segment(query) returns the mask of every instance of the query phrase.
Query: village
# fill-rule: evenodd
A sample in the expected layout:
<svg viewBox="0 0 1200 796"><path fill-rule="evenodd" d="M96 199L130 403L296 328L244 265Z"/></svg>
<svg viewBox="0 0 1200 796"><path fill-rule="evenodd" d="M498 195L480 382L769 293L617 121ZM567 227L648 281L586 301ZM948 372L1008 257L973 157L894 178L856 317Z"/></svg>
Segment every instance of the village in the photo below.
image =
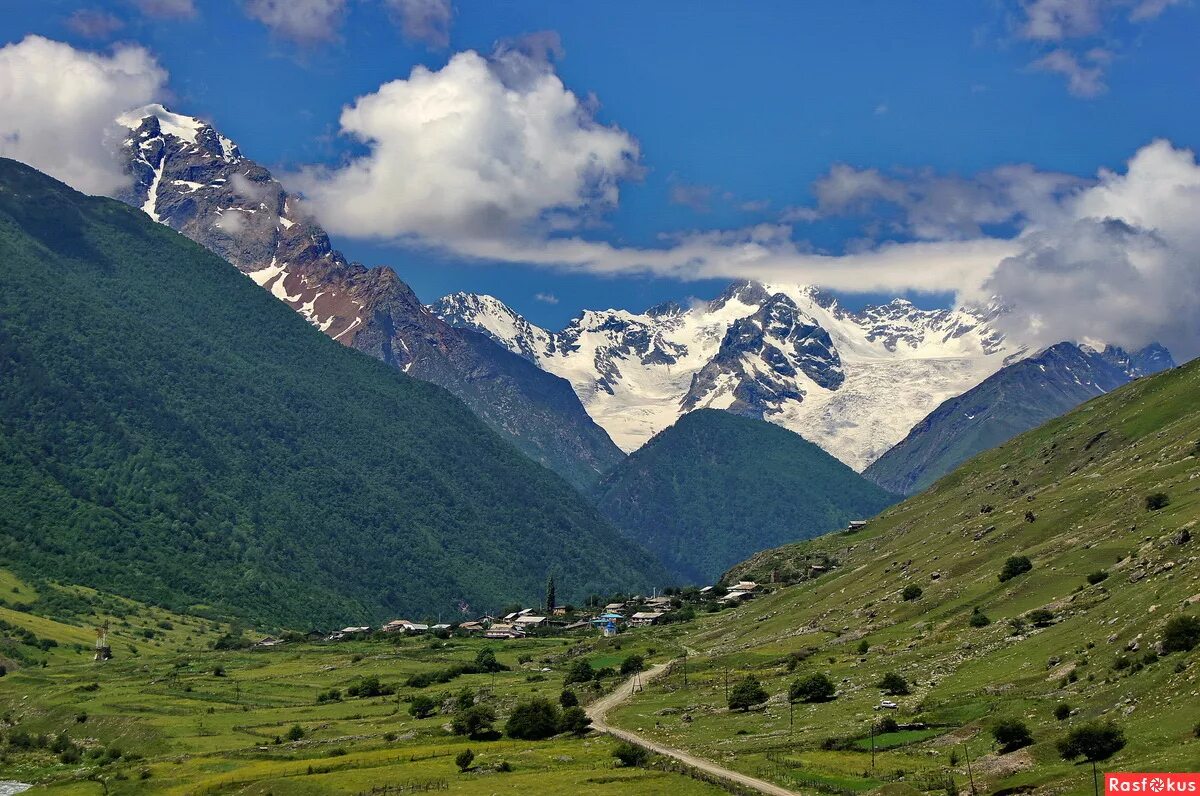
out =
<svg viewBox="0 0 1200 796"><path fill-rule="evenodd" d="M329 643L377 636L398 636L431 635L444 638L473 636L502 641L537 636L597 633L604 636L615 636L632 628L686 621L694 618L698 612L713 613L754 598L761 592L759 584L752 581L739 581L728 586L712 585L703 587L669 588L661 595L647 597L636 595L630 597L616 596L601 606L597 598L591 598L589 608L580 610L571 605L555 605L553 584L547 589L547 603L539 608L517 608L497 616L485 614L469 620L452 623L425 623L395 618L377 627L368 625L348 626L327 634L313 634ZM287 637L265 637L254 645L264 649L284 643Z"/></svg>

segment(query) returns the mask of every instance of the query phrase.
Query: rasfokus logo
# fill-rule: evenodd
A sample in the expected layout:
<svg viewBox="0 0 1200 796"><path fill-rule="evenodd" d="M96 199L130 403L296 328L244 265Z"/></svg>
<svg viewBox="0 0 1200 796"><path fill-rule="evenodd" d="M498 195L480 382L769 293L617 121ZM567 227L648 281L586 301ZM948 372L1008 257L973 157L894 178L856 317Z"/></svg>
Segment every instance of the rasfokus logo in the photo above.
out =
<svg viewBox="0 0 1200 796"><path fill-rule="evenodd" d="M1114 794L1149 794L1153 796L1157 794L1200 794L1200 773L1171 773L1157 772L1151 773L1131 772L1104 773L1105 790L1106 796Z"/></svg>

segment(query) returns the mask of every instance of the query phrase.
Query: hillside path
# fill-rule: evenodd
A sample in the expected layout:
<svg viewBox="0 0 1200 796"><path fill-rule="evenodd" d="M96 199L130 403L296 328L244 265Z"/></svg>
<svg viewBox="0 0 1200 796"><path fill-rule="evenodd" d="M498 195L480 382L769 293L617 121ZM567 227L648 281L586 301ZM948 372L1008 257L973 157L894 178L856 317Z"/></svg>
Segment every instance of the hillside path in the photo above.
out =
<svg viewBox="0 0 1200 796"><path fill-rule="evenodd" d="M589 705L586 711L592 722L592 728L646 748L658 754L673 758L688 766L724 780L732 782L770 796L800 796L797 792L751 776L725 768L709 760L695 756L683 750L665 746L636 733L607 724L606 715L611 709L626 701L634 692L635 678L630 678L608 694ZM653 666L640 674L643 687L666 672L674 664L682 658Z"/></svg>

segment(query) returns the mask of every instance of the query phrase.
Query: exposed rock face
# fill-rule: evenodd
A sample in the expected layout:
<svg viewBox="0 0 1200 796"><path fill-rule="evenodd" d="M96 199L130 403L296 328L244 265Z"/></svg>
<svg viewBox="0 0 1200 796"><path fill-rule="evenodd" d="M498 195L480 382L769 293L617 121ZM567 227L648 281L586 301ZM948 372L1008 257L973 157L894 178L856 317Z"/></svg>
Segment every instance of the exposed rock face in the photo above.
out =
<svg viewBox="0 0 1200 796"><path fill-rule="evenodd" d="M328 236L299 206L266 169L243 155L236 145L203 122L150 105L120 119L131 131L125 143L126 163L134 182L121 198L223 257L336 341L373 355L413 376L445 387L529 456L558 472L577 486L587 487L623 456L620 451L586 413L568 383L472 331L456 328L433 315L391 268L370 268L348 261L331 246Z"/></svg>
<svg viewBox="0 0 1200 796"><path fill-rule="evenodd" d="M906 495L922 490L972 456L1061 415L1080 404L1138 378L1175 366L1170 354L1161 346L1155 344L1132 354L1110 346L1099 352L1085 346L1061 343L1005 367L964 394L946 401L914 427L907 437L866 469L864 475L889 491Z"/></svg>
<svg viewBox="0 0 1200 796"><path fill-rule="evenodd" d="M688 411L713 407L771 421L797 432L858 470L899 441L918 420L946 399L966 391L1003 366L1007 357L1018 355L990 325L997 308L922 311L903 299L855 313L844 310L833 297L815 287L737 282L713 300L686 307L670 301L639 314L621 310L585 311L559 333L536 327L492 297L460 293L442 299L431 307L436 315L454 325L477 330L547 370L569 379L589 412L625 450L634 450Z"/></svg>

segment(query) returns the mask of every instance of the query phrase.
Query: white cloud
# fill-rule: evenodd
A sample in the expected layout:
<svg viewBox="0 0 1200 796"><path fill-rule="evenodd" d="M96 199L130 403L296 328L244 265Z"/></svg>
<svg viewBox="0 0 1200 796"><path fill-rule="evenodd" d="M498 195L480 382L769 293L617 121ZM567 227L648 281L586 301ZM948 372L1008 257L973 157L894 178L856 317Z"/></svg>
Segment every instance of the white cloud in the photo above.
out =
<svg viewBox="0 0 1200 796"><path fill-rule="evenodd" d="M1084 98L1093 98L1107 91L1105 76L1107 65L1113 60L1110 52L1101 48L1094 48L1080 57L1065 49L1057 49L1038 59L1030 65L1034 70L1060 74L1067 78L1068 92L1074 96Z"/></svg>
<svg viewBox="0 0 1200 796"><path fill-rule="evenodd" d="M119 46L109 55L82 51L38 36L29 36L20 42L0 48L0 155L20 160L87 193L110 194L121 188L127 181L114 152L121 135L114 120L121 113L159 98L168 75L147 51L138 46Z"/></svg>
<svg viewBox="0 0 1200 796"><path fill-rule="evenodd" d="M416 66L408 78L391 81L345 108L340 117L341 133L361 143L368 151L337 168L308 168L292 179L330 231L365 238L397 239L414 236L451 246L465 240L510 237L522 229L571 228L617 203L619 182L637 173L638 144L627 132L595 121L593 106L565 88L550 66L520 48L504 48L492 60L470 51L457 54L439 72Z"/></svg>
<svg viewBox="0 0 1200 796"><path fill-rule="evenodd" d="M539 292L534 295L535 300L546 304L555 305L559 304L559 299L555 294L543 292Z"/></svg>
<svg viewBox="0 0 1200 796"><path fill-rule="evenodd" d="M384 0L397 16L402 32L407 39L423 42L433 48L445 48L449 43L449 34L453 16L453 10L450 0Z"/></svg>
<svg viewBox="0 0 1200 796"><path fill-rule="evenodd" d="M193 0L133 0L134 5L144 14L154 17L163 18L188 18L196 15L196 11Z"/></svg>
<svg viewBox="0 0 1200 796"><path fill-rule="evenodd" d="M1021 30L1022 37L1038 40L1060 41L1064 39L1093 35L1099 32L1102 26L1104 0L1026 0L1021 4L1025 17Z"/></svg>
<svg viewBox="0 0 1200 796"><path fill-rule="evenodd" d="M70 15L66 21L67 27L75 33L86 38L101 39L109 37L124 26L123 21L111 14L104 11L93 9L79 9Z"/></svg>
<svg viewBox="0 0 1200 796"><path fill-rule="evenodd" d="M711 208L710 204L714 194L714 188L710 186L689 184L673 181L669 189L668 199L671 203L686 206L698 212L708 212Z"/></svg>
<svg viewBox="0 0 1200 796"><path fill-rule="evenodd" d="M276 35L303 45L309 45L337 39L347 0L244 0L244 7L247 15L265 25Z"/></svg>

